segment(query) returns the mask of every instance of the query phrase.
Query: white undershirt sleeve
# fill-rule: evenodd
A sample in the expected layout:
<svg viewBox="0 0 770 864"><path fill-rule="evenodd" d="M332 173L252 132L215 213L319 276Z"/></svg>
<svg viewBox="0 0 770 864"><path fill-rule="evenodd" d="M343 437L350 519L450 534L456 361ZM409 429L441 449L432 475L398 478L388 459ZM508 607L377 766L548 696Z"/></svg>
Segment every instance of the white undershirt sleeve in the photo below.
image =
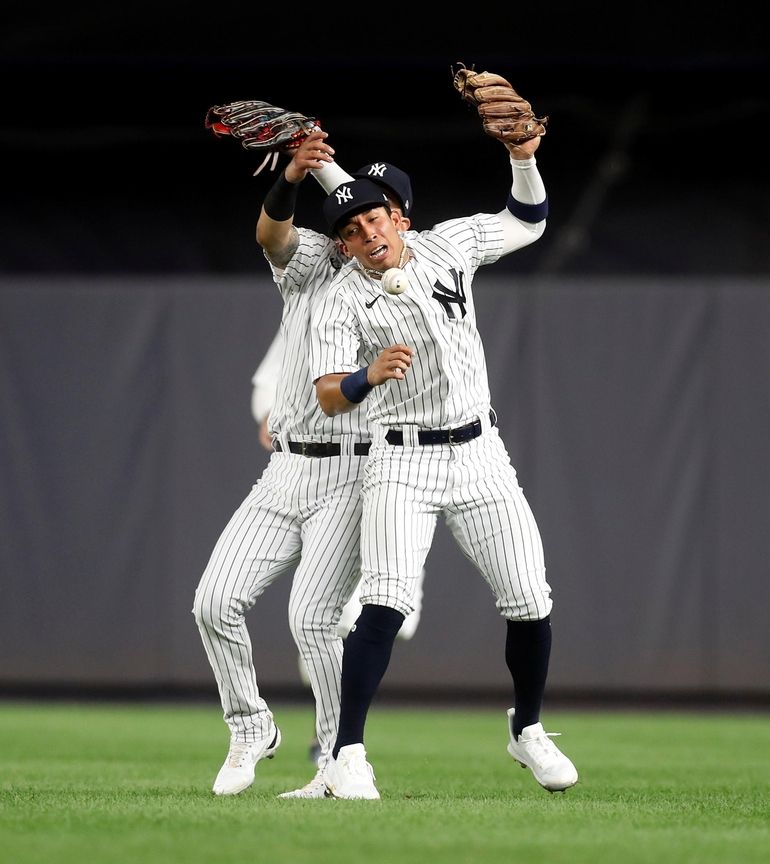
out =
<svg viewBox="0 0 770 864"><path fill-rule="evenodd" d="M545 203L547 196L545 186L537 168L535 157L533 156L526 160L511 159L512 178L511 197L523 205L537 205ZM504 235L502 256L534 242L545 232L546 218L536 222L529 222L517 217L506 207L498 215L502 223Z"/></svg>

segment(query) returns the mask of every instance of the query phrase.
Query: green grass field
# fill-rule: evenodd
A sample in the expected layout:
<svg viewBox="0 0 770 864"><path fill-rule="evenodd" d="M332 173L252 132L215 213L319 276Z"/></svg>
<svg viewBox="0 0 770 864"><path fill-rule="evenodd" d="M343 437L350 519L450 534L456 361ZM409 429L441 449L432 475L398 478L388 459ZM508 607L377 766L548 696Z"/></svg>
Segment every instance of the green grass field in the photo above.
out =
<svg viewBox="0 0 770 864"><path fill-rule="evenodd" d="M5 864L108 864L121 861L142 864L246 862L338 864L461 864L563 862L571 864L685 864L749 864L770 861L770 715L754 714L546 711L545 728L564 733L558 742L579 768L580 783L565 794L549 794L507 755L505 710L404 710L374 705L367 725L367 747L383 800L378 802L277 800L277 793L304 784L315 772L306 755L313 724L310 706L273 706L284 740L276 758L259 763L255 785L237 798L215 798L209 788L227 750L228 735L218 706L117 706L65 704L0 703L0 863Z"/></svg>

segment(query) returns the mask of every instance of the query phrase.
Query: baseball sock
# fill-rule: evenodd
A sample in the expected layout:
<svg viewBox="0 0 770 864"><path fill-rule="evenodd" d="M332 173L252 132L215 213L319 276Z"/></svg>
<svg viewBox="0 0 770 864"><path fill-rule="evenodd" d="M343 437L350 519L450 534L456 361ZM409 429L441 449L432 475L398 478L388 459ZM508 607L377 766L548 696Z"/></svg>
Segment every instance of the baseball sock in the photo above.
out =
<svg viewBox="0 0 770 864"><path fill-rule="evenodd" d="M340 747L355 743L363 743L366 717L372 700L388 666L395 638L404 620L404 614L386 606L364 605L361 613L345 641L342 664L341 707L338 733L332 756L337 757Z"/></svg>
<svg viewBox="0 0 770 864"><path fill-rule="evenodd" d="M505 654L506 662L513 679L515 698L515 709L513 731L517 739L525 727L539 722L540 712L547 677L552 637L550 621L550 615L539 621L507 621L507 632Z"/></svg>

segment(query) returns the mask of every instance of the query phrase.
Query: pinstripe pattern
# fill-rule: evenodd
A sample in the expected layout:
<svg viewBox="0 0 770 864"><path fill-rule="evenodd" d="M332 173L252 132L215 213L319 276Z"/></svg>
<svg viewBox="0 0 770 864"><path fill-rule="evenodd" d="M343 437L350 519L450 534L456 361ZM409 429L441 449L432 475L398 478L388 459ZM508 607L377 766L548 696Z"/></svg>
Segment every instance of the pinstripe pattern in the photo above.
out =
<svg viewBox="0 0 770 864"><path fill-rule="evenodd" d="M265 738L272 728L272 713L259 692L245 615L268 586L281 575L294 569L288 612L290 628L305 665L316 702L316 731L325 764L336 734L339 713L342 642L336 624L360 577L361 484L366 457L351 455L345 445L340 457L309 458L284 451L272 453L268 466L222 531L196 589L193 611L218 688L226 722L234 739L251 743ZM341 264L331 239L300 227L300 245L285 270L272 269L284 302L281 329L284 349L275 402L270 414L270 432L278 439L330 441L370 440L364 407L336 418L327 418L318 405L308 366L310 310L314 296L329 282Z"/></svg>
<svg viewBox="0 0 770 864"><path fill-rule="evenodd" d="M498 215L483 214L449 221L406 240L412 257L405 266L410 288L396 297L383 293L378 283L354 265L343 269L316 305L311 332L311 375L354 370L361 355L370 363L385 347L403 342L416 350L405 380L392 380L374 389L367 399L369 418L383 425L367 460L363 489L361 601L389 606L407 614L411 611L415 583L429 551L438 517L443 516L458 544L488 582L502 616L511 620L540 620L550 613L552 604L538 527L497 430L489 425L490 396L484 351L477 327L471 281L478 267L497 261L503 249L503 231ZM418 446L409 433L416 428L453 428L481 418L484 433L472 441L457 445ZM404 429L405 446L390 446L384 440L384 432L389 426Z"/></svg>
<svg viewBox="0 0 770 864"><path fill-rule="evenodd" d="M414 588L430 548L438 516L442 515L465 556L475 564L490 586L501 615L509 620L540 620L551 611L550 587L546 582L543 548L536 522L496 428L491 428L478 438L460 445L377 447L370 452L363 491L361 602L389 606L407 614L411 611Z"/></svg>
<svg viewBox="0 0 770 864"><path fill-rule="evenodd" d="M405 268L411 287L404 293L396 296L385 294L379 283L354 266L346 267L319 301L311 331L311 373L314 379L330 372L356 371L360 348L365 363L371 362L384 348L401 341L416 350L409 373L403 381L392 381L374 390L367 398L370 419L391 426L409 423L425 428L455 427L489 411L490 396L483 348L477 328L471 280L478 267L497 260L502 247L503 231L497 216L478 216L471 219L451 220L407 239L412 258ZM443 306L433 297L436 281L452 289L456 283L451 271L461 274L465 293L464 313L453 303L454 318L449 318ZM484 256L476 249L482 245L488 249ZM364 305L379 295L371 309Z"/></svg>
<svg viewBox="0 0 770 864"><path fill-rule="evenodd" d="M334 436L351 433L361 439L368 439L368 425L364 407L333 418L324 414L319 405L311 381L308 362L310 331L310 313L311 303L321 287L329 283L342 263L332 240L309 229L298 228L300 246L283 272L270 265L284 301L281 330L284 346L282 361L282 373L277 385L275 400L269 419L269 432L276 436L284 434L295 440L337 440Z"/></svg>
<svg viewBox="0 0 770 864"><path fill-rule="evenodd" d="M245 615L265 589L279 576L296 567L289 602L289 623L298 648L307 668L317 705L317 735L329 748L337 728L342 644L335 625L359 578L360 486L365 458L342 456L317 459L274 452L268 466L220 535L195 593L194 612L208 658L214 672L228 726L239 741L257 741L269 734L272 714L259 693Z"/></svg>

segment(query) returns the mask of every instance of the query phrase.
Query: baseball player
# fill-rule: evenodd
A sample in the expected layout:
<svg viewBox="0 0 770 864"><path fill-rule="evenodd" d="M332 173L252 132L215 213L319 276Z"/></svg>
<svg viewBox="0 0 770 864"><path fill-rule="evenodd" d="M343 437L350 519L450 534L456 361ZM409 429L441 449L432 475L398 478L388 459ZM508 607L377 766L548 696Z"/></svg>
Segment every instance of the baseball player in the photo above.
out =
<svg viewBox="0 0 770 864"><path fill-rule="evenodd" d="M380 798L363 742L368 709L386 670L396 631L412 608L416 580L431 545L438 515L443 516L456 541L488 582L506 626L505 659L514 683L514 707L508 710L509 754L532 772L537 782L550 791L564 790L578 781L576 767L553 743L539 721L551 647L551 599L539 529L497 429L491 405L484 351L476 323L472 282L476 269L539 239L545 227L548 198L534 158L539 136L519 145L508 144L513 178L507 205L501 212L455 219L413 236L399 236L397 215L391 213L378 188L362 178L342 185L323 202L328 225L341 241L343 251L354 258L335 278L313 312L311 366L320 405L329 417L345 416L365 402L376 433L365 468L361 541L363 610L344 645L339 729L325 778L331 794L339 798Z"/></svg>
<svg viewBox="0 0 770 864"><path fill-rule="evenodd" d="M352 178L336 164L326 133L319 130L308 135L266 196L257 225L257 240L267 258L283 299L281 371L268 424L274 450L267 468L227 524L216 543L195 592L193 612L217 684L230 736L230 748L212 787L216 795L235 795L252 785L258 761L274 756L282 738L271 711L258 689L245 615L265 589L284 572L295 570L289 601L289 625L309 675L316 703L316 729L322 752L316 776L303 788L284 793L284 797L322 798L326 791L321 775L337 730L342 643L336 629L340 614L360 577L360 486L370 443L370 428L361 406L337 418L326 417L317 403L308 368L310 307L314 297L345 261L332 238L292 225L299 184L311 172L327 192ZM390 166L401 193L392 205L405 217L398 226L407 229L412 196L408 176Z"/></svg>
<svg viewBox="0 0 770 864"><path fill-rule="evenodd" d="M273 451L272 438L268 429L269 414L275 401L276 385L281 375L282 353L281 331L279 327L267 351L252 376L252 414L259 428L259 439L265 449ZM418 626L421 614L425 570L422 568L416 589L414 608L405 619L397 635L397 639L406 641L412 638ZM339 637L345 639L360 613L362 608L359 597L360 583L356 587L353 595L343 608L337 627ZM316 763L321 755L321 748L315 731L309 748L310 760ZM307 686L311 686L311 680L301 653L298 657L299 672L302 682ZM383 171L384 163L374 163L377 171ZM369 169L365 166L363 174Z"/></svg>

